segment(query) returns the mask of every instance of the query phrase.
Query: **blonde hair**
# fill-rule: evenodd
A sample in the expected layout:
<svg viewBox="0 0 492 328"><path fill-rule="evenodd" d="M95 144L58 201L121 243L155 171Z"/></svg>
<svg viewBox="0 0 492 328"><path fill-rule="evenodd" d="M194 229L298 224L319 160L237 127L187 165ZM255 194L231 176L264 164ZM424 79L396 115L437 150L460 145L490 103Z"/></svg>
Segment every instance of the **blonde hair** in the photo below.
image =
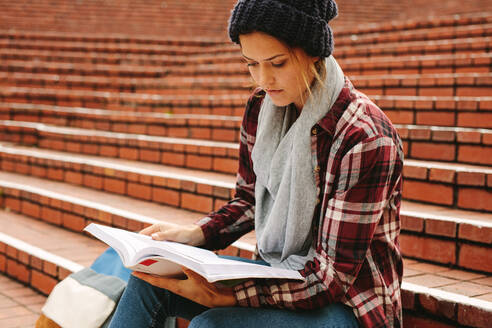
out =
<svg viewBox="0 0 492 328"><path fill-rule="evenodd" d="M288 45L282 40L278 40L281 42L287 47L289 55L300 72L300 76L297 76L298 87L302 102L305 102L304 95L305 94L302 90L301 85L305 86L307 91L310 96L312 95L312 89L315 84L319 83L321 87L325 88L326 68L325 64L326 58L321 58L315 62L309 61L307 69L303 69L308 61L308 56L305 51L301 48L296 48ZM255 89L258 85L251 76L251 81L248 87ZM310 74L315 77L313 81L309 81ZM299 56L299 51L301 51L302 56Z"/></svg>
<svg viewBox="0 0 492 328"><path fill-rule="evenodd" d="M302 49L293 47L287 46L290 56L301 73L302 82L306 88L306 89L310 97L312 94L312 89L317 82L323 88L325 87L326 69L325 62L325 58L321 58L315 62L309 61L308 65L307 70L304 70L305 65L308 60L308 55ZM298 86L301 97L302 102L305 102L304 96L304 92L302 92L300 79L297 77ZM298 50L297 52L296 49L300 49L303 55L301 58L298 54ZM309 73L311 73L314 78L312 82L309 79Z"/></svg>

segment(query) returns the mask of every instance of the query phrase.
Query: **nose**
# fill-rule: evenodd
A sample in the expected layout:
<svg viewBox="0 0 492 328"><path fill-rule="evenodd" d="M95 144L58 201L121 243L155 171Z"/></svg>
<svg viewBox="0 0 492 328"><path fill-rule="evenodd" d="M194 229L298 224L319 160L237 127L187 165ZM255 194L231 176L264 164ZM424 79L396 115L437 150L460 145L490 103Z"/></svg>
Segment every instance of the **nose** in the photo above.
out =
<svg viewBox="0 0 492 328"><path fill-rule="evenodd" d="M267 89L273 86L274 79L274 75L272 73L271 69L268 68L267 65L260 65L264 67L260 67L258 75L258 79L257 83L264 89Z"/></svg>

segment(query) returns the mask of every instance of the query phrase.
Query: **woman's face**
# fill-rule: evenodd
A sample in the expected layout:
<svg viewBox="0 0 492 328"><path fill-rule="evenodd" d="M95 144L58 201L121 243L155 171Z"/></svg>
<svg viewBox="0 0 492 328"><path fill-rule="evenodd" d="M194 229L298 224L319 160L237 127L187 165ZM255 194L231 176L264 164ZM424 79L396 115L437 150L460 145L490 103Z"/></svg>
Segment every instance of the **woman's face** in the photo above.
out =
<svg viewBox="0 0 492 328"><path fill-rule="evenodd" d="M302 76L304 71L309 84L313 81L314 75L309 68L312 63L316 62L320 58L308 56L301 48L289 49L285 44L274 37L262 32L251 32L253 33L243 34L239 36L243 56L248 66L251 75L256 84L267 92L276 106L285 106L294 103L298 109L302 109L308 94L306 85ZM292 50L300 60L298 64L292 55Z"/></svg>

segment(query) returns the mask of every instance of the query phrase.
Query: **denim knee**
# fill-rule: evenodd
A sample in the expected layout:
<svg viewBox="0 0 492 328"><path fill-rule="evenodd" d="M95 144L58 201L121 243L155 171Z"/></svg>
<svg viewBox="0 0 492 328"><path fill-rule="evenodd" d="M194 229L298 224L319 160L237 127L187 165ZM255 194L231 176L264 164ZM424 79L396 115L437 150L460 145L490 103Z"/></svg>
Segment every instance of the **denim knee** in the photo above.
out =
<svg viewBox="0 0 492 328"><path fill-rule="evenodd" d="M222 315L220 315L220 311L217 311L213 309L210 309L195 317L191 321L188 328L218 328L233 327L234 325L227 319Z"/></svg>

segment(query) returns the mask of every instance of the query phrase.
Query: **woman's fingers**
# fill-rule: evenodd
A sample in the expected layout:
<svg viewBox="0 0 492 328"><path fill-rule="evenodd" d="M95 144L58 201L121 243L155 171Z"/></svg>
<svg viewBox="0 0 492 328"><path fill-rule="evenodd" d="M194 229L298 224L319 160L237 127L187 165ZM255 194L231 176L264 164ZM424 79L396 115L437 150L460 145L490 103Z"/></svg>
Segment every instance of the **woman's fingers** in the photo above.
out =
<svg viewBox="0 0 492 328"><path fill-rule="evenodd" d="M153 233L160 231L160 225L156 224L154 224L140 231L140 234L149 235L149 236Z"/></svg>

